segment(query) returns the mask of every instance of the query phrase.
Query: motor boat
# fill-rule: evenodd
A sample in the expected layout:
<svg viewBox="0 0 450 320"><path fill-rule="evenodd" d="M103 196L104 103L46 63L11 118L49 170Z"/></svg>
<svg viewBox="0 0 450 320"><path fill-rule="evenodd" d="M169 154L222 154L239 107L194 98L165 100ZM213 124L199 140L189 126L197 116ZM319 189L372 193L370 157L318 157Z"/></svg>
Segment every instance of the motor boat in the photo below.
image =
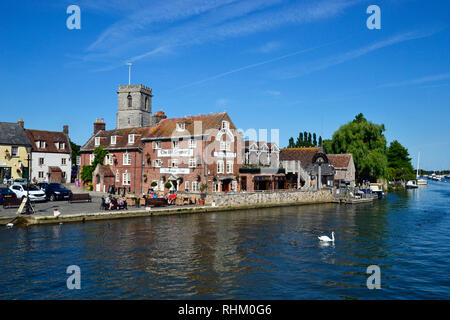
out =
<svg viewBox="0 0 450 320"><path fill-rule="evenodd" d="M418 188L418 186L415 180L409 180L406 184L406 188L409 189L414 189Z"/></svg>

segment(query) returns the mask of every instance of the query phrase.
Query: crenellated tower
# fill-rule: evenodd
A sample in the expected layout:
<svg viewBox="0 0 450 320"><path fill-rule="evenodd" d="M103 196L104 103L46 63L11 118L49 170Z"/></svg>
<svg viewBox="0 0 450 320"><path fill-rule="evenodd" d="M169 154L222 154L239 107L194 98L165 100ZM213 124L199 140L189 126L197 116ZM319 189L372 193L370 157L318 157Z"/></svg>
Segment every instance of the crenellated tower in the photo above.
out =
<svg viewBox="0 0 450 320"><path fill-rule="evenodd" d="M137 85L127 85L119 86L118 92L118 104L117 121L116 125L117 129L136 127L152 126L152 88L149 88L141 84Z"/></svg>

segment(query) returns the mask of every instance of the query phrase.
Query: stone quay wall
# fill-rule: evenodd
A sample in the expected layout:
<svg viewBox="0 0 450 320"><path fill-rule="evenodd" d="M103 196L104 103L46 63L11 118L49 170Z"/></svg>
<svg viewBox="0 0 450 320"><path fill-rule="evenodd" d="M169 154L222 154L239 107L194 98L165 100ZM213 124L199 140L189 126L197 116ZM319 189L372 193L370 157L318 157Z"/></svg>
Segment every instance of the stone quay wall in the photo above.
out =
<svg viewBox="0 0 450 320"><path fill-rule="evenodd" d="M279 204L319 203L334 202L334 189L328 188L322 190L310 191L302 191L298 190L290 191L256 192L241 193L215 194L207 194L205 201L205 205L211 205L214 200L216 206L237 206L252 205L259 206Z"/></svg>

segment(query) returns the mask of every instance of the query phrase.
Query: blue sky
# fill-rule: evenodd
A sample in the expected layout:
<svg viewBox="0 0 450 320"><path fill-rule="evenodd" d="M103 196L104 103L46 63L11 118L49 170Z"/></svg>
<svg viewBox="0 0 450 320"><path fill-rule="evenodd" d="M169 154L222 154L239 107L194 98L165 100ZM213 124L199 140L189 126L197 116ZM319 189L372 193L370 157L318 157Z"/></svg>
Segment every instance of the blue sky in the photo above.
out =
<svg viewBox="0 0 450 320"><path fill-rule="evenodd" d="M421 150L421 167L427 169L450 169L450 3L446 1L393 0L389 1L330 0L308 1L257 0L241 1L234 0L210 1L199 0L149 1L136 0L10 1L0 3L0 33L2 41L0 55L1 121L15 122L22 116L28 129L59 130L68 123L72 140L82 145L92 133L92 124L96 118L104 118L108 128L114 128L117 108L117 86L128 82L127 61L133 61L132 84L141 83L153 88L153 111L163 110L171 117L213 112L228 111L237 127L244 129L253 128L280 129L280 144L285 147L290 136L296 137L299 131L315 132L329 139L335 130L361 112L371 121L385 124L387 141L398 140L409 149L415 165L418 151ZM81 30L70 30L66 28L67 8L72 3L81 8ZM381 30L369 30L366 26L367 6L377 4L381 10Z"/></svg>

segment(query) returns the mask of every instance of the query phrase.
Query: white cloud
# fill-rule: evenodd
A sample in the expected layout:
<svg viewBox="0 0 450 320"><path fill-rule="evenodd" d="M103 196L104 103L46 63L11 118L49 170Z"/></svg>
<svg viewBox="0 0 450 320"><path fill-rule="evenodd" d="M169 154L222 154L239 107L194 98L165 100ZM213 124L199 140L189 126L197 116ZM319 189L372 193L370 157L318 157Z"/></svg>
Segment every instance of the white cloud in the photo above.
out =
<svg viewBox="0 0 450 320"><path fill-rule="evenodd" d="M137 9L133 12L104 30L96 40L89 46L85 55L82 60L87 61L104 61L117 64L117 60L127 61L131 58L137 60L146 58L161 52L161 47L165 50L173 50L180 47L196 45L208 42L247 35L269 30L288 25L297 25L325 19L340 14L346 8L363 0L330 0L312 1L254 0L178 0L164 1L160 0L145 6L140 2L132 1ZM276 44L272 43L262 50L271 51ZM125 2L115 0L112 6L118 6Z"/></svg>
<svg viewBox="0 0 450 320"><path fill-rule="evenodd" d="M404 81L388 83L382 85L379 87L396 87L414 85L423 84L431 82L437 82L435 81L445 80L450 78L450 73L443 73L439 74L431 75L419 78L412 79ZM442 86L442 84L438 85L428 86L431 87Z"/></svg>

